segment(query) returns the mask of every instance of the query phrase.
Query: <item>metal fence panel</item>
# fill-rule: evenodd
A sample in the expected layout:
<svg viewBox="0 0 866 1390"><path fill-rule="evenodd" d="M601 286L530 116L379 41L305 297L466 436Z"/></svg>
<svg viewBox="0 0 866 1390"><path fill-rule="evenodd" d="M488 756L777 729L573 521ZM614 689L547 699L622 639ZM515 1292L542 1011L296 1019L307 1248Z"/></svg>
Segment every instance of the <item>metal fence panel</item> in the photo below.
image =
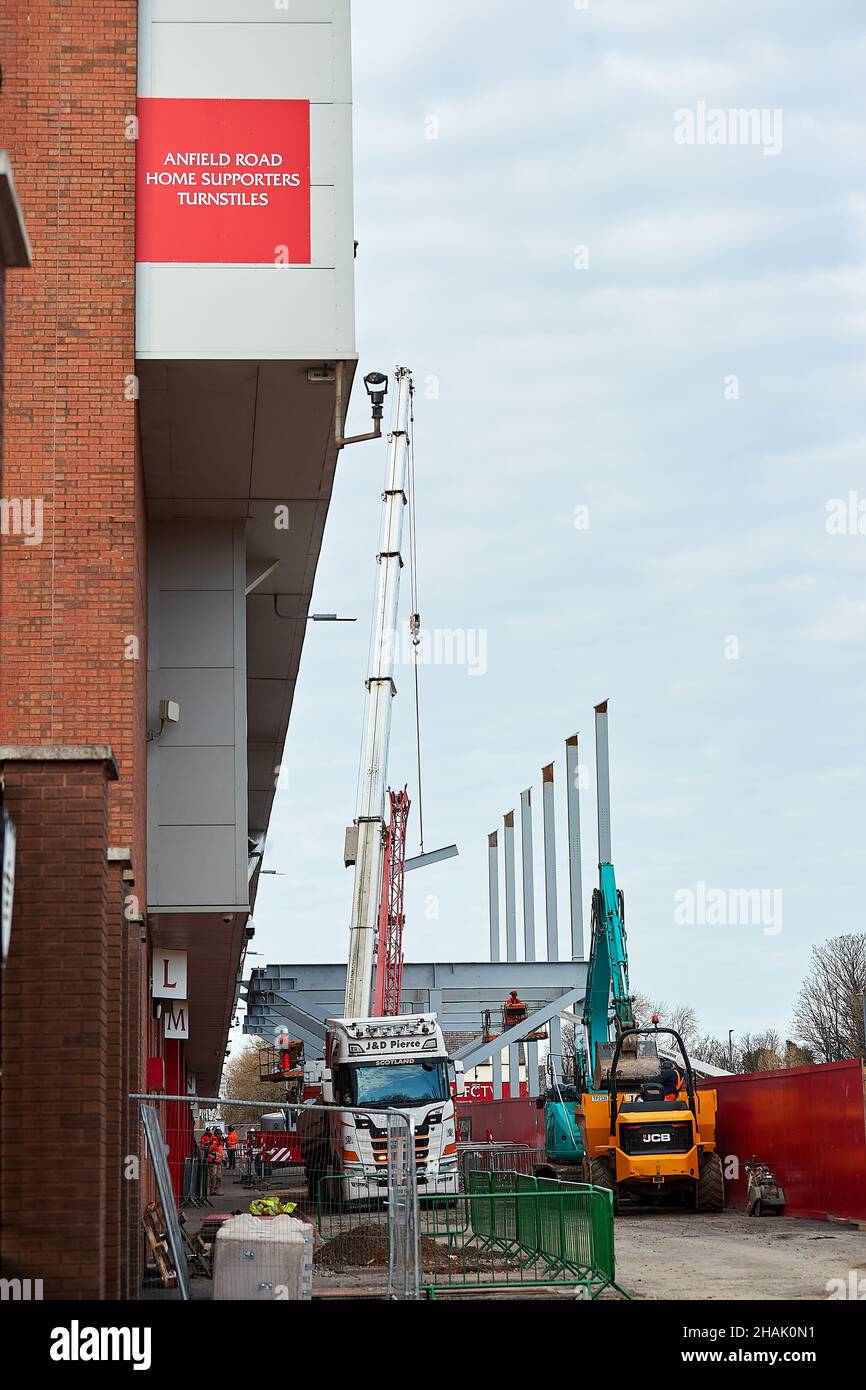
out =
<svg viewBox="0 0 866 1390"><path fill-rule="evenodd" d="M397 1300L418 1300L419 1293L418 1195L414 1127L406 1118L391 1114L388 1118L388 1190L389 1240L388 1297Z"/></svg>
<svg viewBox="0 0 866 1390"><path fill-rule="evenodd" d="M420 1286L427 1297L448 1293L556 1286L573 1288L577 1297L596 1298L609 1286L624 1294L615 1281L612 1194L583 1185L534 1178L517 1172L484 1172L469 1170L466 1191L450 1201L421 1193L419 1200L422 1239L420 1255Z"/></svg>

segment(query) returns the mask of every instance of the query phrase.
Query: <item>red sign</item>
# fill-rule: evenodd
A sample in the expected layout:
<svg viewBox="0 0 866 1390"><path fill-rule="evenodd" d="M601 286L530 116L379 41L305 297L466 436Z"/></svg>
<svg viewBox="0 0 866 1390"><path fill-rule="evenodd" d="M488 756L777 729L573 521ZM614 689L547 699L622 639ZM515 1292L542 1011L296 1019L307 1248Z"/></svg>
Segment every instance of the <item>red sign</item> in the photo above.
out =
<svg viewBox="0 0 866 1390"><path fill-rule="evenodd" d="M464 1099L471 1101L494 1101L494 1088L492 1082L465 1082ZM522 1098L528 1095L528 1084L521 1080L519 1090ZM510 1087L508 1082L503 1082L503 1099L508 1099L510 1095Z"/></svg>
<svg viewBox="0 0 866 1390"><path fill-rule="evenodd" d="M310 207L310 122L308 101L141 98L138 103L136 255L138 262L290 264L311 263Z"/></svg>

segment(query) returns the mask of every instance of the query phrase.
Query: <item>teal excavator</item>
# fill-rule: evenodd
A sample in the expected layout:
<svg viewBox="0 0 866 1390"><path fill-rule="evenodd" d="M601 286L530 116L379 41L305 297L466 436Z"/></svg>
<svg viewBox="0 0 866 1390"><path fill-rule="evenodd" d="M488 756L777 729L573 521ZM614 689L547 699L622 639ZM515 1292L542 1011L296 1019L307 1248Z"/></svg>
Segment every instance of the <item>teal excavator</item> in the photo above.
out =
<svg viewBox="0 0 866 1390"><path fill-rule="evenodd" d="M553 1074L544 1099L546 1156L550 1164L584 1168L586 1155L582 1105L584 1094L605 1089L617 1039L626 1034L619 1070L638 1082L658 1070L658 1060L652 1045L632 1039L630 1031L636 1027L629 981L623 894L617 886L611 848L608 724L608 701L595 707L599 866L599 883L592 896L591 943L581 1028L575 1028L574 1085L561 1084Z"/></svg>

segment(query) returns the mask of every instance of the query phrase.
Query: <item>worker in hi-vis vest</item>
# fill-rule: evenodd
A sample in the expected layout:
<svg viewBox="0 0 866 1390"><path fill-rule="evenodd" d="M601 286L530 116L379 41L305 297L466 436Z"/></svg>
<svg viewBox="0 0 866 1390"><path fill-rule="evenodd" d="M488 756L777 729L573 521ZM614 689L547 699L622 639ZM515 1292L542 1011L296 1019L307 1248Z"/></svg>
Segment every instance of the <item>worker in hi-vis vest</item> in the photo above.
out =
<svg viewBox="0 0 866 1390"><path fill-rule="evenodd" d="M236 1128L232 1125L226 1137L226 1145L228 1157L228 1166L230 1170L234 1170L236 1163L236 1157L238 1142L238 1136Z"/></svg>
<svg viewBox="0 0 866 1390"><path fill-rule="evenodd" d="M223 1138L220 1128L215 1128L208 1151L208 1157L210 1176L210 1193L217 1193L221 1190L222 1169L225 1153Z"/></svg>

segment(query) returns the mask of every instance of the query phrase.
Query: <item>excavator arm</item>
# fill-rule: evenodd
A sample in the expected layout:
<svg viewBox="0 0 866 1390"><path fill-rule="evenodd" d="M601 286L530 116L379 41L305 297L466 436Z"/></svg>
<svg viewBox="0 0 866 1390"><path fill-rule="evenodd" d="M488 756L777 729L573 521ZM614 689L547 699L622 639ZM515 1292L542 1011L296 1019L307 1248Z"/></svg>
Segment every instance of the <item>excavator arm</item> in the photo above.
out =
<svg viewBox="0 0 866 1390"><path fill-rule="evenodd" d="M625 1030L636 1026L629 982L623 895L617 887L611 848L608 731L606 701L595 708L599 855L599 887L593 892L590 955L588 965L586 994L582 1019L586 1036L586 1046L578 1045L576 1063L585 1091L593 1088L593 1077L599 1057L598 1046L610 1043L610 1026L612 1021L617 1038Z"/></svg>

